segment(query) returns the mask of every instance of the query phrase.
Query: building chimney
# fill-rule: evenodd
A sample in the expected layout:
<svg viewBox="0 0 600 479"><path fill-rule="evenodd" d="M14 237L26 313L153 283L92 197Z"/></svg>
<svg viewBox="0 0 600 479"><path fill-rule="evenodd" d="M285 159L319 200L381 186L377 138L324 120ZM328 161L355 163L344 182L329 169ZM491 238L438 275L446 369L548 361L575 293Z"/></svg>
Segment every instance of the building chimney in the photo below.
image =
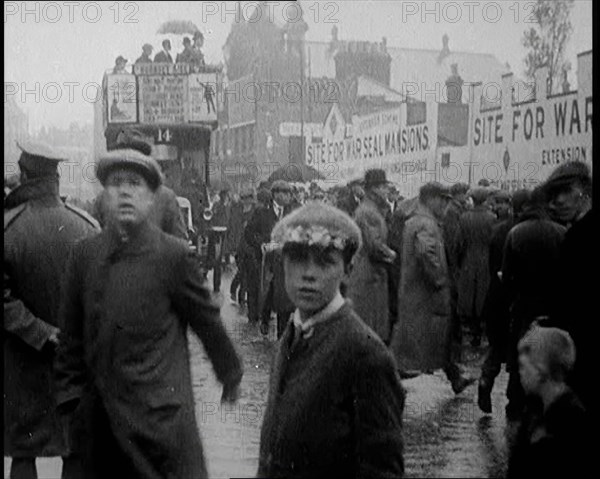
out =
<svg viewBox="0 0 600 479"><path fill-rule="evenodd" d="M382 53L386 53L387 51L387 39L386 37L382 37L382 44L381 42L382 48Z"/></svg>
<svg viewBox="0 0 600 479"><path fill-rule="evenodd" d="M332 28L331 32L332 38L332 42L337 43L338 41L338 30L337 26L334 25Z"/></svg>
<svg viewBox="0 0 600 479"><path fill-rule="evenodd" d="M440 63L450 54L449 45L448 47L449 40L449 36L445 33L442 38L443 46L438 57L438 64L442 64Z"/></svg>

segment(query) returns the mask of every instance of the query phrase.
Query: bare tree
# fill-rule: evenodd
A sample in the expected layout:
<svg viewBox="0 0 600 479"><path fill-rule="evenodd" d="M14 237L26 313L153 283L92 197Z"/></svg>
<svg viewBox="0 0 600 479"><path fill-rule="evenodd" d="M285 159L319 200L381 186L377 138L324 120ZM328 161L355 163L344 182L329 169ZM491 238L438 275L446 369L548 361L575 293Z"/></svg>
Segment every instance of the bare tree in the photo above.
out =
<svg viewBox="0 0 600 479"><path fill-rule="evenodd" d="M570 62L565 59L565 50L573 30L570 18L571 11L575 0L537 0L533 13L534 13L535 26L524 32L522 43L528 50L524 61L526 68L525 73L528 78L533 79L536 72L539 68L548 66L549 70L549 92L555 93L566 77L567 73L571 68Z"/></svg>

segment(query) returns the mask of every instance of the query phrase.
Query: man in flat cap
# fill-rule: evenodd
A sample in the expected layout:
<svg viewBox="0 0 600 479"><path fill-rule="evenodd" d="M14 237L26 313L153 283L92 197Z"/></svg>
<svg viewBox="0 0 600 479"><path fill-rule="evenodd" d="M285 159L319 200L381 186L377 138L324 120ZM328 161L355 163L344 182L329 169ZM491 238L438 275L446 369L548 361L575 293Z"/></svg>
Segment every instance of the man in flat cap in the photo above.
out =
<svg viewBox="0 0 600 479"><path fill-rule="evenodd" d="M77 477L76 459L71 456L68 433L56 412L55 392L52 380L52 365L56 347L59 342L58 311L60 296L60 282L70 250L77 241L95 234L99 231L99 224L86 213L61 200L59 194L58 163L63 160L47 145L29 142L18 145L22 152L19 160L20 182L5 198L4 223L4 455L12 458L10 478L37 478L35 457L60 456L64 458L63 477Z"/></svg>
<svg viewBox="0 0 600 479"><path fill-rule="evenodd" d="M589 168L586 163L578 162L570 162L559 166L552 173L543 186L546 193L550 208L550 212L553 219L563 225L569 227L582 218L591 208L592 180Z"/></svg>
<svg viewBox="0 0 600 479"><path fill-rule="evenodd" d="M206 477L206 469L196 423L187 337L188 326L199 337L212 364L217 378L223 385L222 401L231 402L236 400L242 375L241 361L221 322L219 307L212 302L194 255L185 242L163 232L149 219L157 190L162 180L159 167L155 160L133 149L113 150L99 159L97 177L107 191L110 219L102 233L77 245L66 267L60 316L64 337L57 360L58 405L63 414L68 415L78 407L86 421L84 477L104 479L109 477L186 478Z"/></svg>
<svg viewBox="0 0 600 479"><path fill-rule="evenodd" d="M360 229L348 215L332 206L321 203L311 202L289 214L275 226L272 235L273 246L281 250L284 266L284 284L295 310L282 335L275 358L261 434L258 477L391 477L402 477L404 471L402 429L402 418L405 396L392 356L384 344L358 316L351 303L342 297L340 287L350 274L352 259L362 243Z"/></svg>
<svg viewBox="0 0 600 479"><path fill-rule="evenodd" d="M390 213L389 206L387 200L389 185L384 171L379 169L366 170L364 183L366 196L355 211L354 218L361 230L363 241L363 246L356 256L354 268L349 278L347 292L347 297L353 301L354 308L358 314L379 336L386 345L389 341L391 332L391 320L389 313L388 269L395 258L395 254L387 244L388 229L386 219Z"/></svg>
<svg viewBox="0 0 600 479"><path fill-rule="evenodd" d="M419 200L415 213L406 223L403 234L401 275L398 300L398 317L392 333L391 347L401 371L428 371L442 368L450 381L453 390L457 395L474 382L473 378L465 378L451 356L451 338L452 326L449 277L442 228L444 214L451 197L448 189L439 183L432 182L420 187Z"/></svg>
<svg viewBox="0 0 600 479"><path fill-rule="evenodd" d="M172 189L161 183L156 192L154 203L150 218L157 226L167 233L187 241L188 237L187 229L177 201L177 196ZM118 134L115 147L119 149L134 149L147 156L151 155L152 147L144 138L141 132L137 130L124 130ZM93 214L103 227L108 219L107 191L103 190L97 197L94 202Z"/></svg>
<svg viewBox="0 0 600 479"><path fill-rule="evenodd" d="M590 264L597 248L595 220L591 199L592 193L592 179L588 166L580 162L571 162L557 167L546 182L545 188L550 207L550 213L555 220L568 227L560 253L559 277L563 279L560 292L556 296L556 306L553 321L559 327L568 331L572 337L578 352L570 383L596 422L597 419L597 397L593 382L588 379L597 373L595 335L592 330L593 326L589 319L597 314L598 306L597 301L596 282L589 279Z"/></svg>
<svg viewBox="0 0 600 479"><path fill-rule="evenodd" d="M135 64L150 63L152 63L151 55L153 50L153 46L147 43L142 46L142 54L135 62Z"/></svg>

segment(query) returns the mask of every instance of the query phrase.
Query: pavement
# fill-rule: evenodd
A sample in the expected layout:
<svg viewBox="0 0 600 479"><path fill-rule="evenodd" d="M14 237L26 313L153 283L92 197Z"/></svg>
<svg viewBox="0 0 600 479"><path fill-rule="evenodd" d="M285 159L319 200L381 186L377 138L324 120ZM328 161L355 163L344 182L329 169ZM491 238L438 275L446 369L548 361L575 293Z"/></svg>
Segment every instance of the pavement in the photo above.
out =
<svg viewBox="0 0 600 479"><path fill-rule="evenodd" d="M404 415L405 477L504 477L506 469L507 455L505 434L506 426L504 411L507 374L503 371L498 378L492 395L493 413L485 416L477 407L477 387L475 383L459 395L455 395L442 372L437 371L433 374L402 381L407 393ZM275 345L275 320L272 321L269 338L264 338L256 328L249 325L244 310L230 301L228 292L232 275L230 271L223 274L222 294L214 298L220 302L223 320L244 361L245 372L241 387L241 398L235 406L220 406L221 390L200 342L190 333L191 366L196 407L196 415L209 472L210 478L255 477L258 461L261 425L267 396L269 372ZM60 479L61 458L43 458L37 460L39 479ZM478 377L483 351L466 348L464 369L467 374ZM4 458L4 477L8 478L10 459Z"/></svg>

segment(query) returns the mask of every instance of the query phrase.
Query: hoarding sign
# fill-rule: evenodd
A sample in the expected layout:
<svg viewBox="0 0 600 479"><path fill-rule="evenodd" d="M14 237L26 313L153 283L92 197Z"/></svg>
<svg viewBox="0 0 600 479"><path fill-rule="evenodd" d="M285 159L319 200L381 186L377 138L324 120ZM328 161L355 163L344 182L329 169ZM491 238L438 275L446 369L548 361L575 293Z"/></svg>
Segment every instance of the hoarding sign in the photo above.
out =
<svg viewBox="0 0 600 479"><path fill-rule="evenodd" d="M186 122L187 118L186 111L188 103L188 77L184 75L160 76L147 75L149 76L138 76L139 85L140 103L140 123L146 123L153 124L157 123L170 124L178 124Z"/></svg>
<svg viewBox="0 0 600 479"><path fill-rule="evenodd" d="M216 74L206 73L198 73L194 74L190 74L188 78L189 92L189 122L217 122L217 117L218 100L221 96L218 91L219 86L216 80Z"/></svg>
<svg viewBox="0 0 600 479"><path fill-rule="evenodd" d="M137 122L137 97L136 76L127 74L112 74L107 76L106 90L107 100L108 123L132 123Z"/></svg>

